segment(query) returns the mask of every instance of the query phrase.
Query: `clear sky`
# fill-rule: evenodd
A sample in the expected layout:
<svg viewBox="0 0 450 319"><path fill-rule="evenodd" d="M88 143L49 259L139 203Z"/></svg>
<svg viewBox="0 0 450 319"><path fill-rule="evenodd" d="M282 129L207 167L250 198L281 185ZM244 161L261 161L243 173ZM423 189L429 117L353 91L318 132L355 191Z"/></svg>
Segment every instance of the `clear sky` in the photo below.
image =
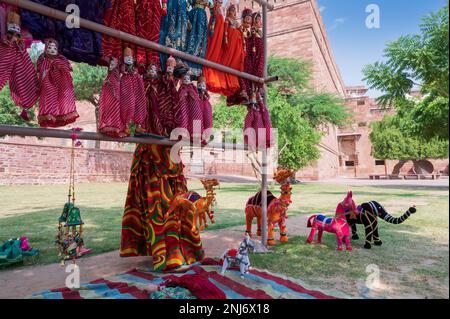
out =
<svg viewBox="0 0 450 319"><path fill-rule="evenodd" d="M387 42L397 39L399 36L418 32L421 17L446 5L447 0L317 0L321 11L333 52L342 76L346 85L363 85L362 69L366 65L382 59L383 51ZM370 29L366 27L366 19L371 13L366 13L366 7L371 4L377 4L380 10L380 28ZM369 91L370 96L377 96L381 93L374 91Z"/></svg>

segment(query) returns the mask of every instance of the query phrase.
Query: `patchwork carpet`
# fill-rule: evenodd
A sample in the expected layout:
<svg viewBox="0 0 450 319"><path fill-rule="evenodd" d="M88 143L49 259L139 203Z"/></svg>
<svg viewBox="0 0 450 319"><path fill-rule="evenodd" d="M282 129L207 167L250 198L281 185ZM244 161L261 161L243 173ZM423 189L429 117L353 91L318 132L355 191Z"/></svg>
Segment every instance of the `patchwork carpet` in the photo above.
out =
<svg viewBox="0 0 450 319"><path fill-rule="evenodd" d="M242 279L237 268L232 268L227 271L224 276L220 275L221 265L217 260L207 259L200 263L197 263L175 272L167 273L156 272L150 269L134 269L125 273L92 281L86 284L82 284L79 289L71 289L65 288L53 289L33 294L28 298L39 299L150 299L162 298L160 293L150 295L144 291L145 287L151 284L159 286L171 278L187 275L202 276L201 280L206 280L213 285L214 290L218 290L228 299L325 299L348 298L345 294L337 292L330 292L309 288L299 281L282 275L272 273L254 268ZM171 296L165 299L202 299L198 295L184 288L176 287L172 292Z"/></svg>

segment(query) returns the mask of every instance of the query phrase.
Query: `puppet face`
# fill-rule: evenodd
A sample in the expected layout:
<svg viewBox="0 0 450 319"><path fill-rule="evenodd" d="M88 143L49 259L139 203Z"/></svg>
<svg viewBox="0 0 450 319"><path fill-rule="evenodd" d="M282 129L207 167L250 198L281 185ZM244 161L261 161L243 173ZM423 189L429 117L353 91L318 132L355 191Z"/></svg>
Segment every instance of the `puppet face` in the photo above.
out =
<svg viewBox="0 0 450 319"><path fill-rule="evenodd" d="M252 17L249 15L245 17L243 21L244 26L246 27L250 27L252 24Z"/></svg>
<svg viewBox="0 0 450 319"><path fill-rule="evenodd" d="M152 66L151 64L148 70L148 73L150 77L155 78L158 76L158 71L156 65L152 64Z"/></svg>
<svg viewBox="0 0 450 319"><path fill-rule="evenodd" d="M109 70L113 70L118 66L118 62L116 58L114 58L110 61Z"/></svg>
<svg viewBox="0 0 450 319"><path fill-rule="evenodd" d="M14 23L8 23L7 26L7 30L10 40L16 42L20 40L21 38L21 27L18 25Z"/></svg>
<svg viewBox="0 0 450 319"><path fill-rule="evenodd" d="M203 81L199 81L197 85L199 91L205 92L207 89L206 83Z"/></svg>
<svg viewBox="0 0 450 319"><path fill-rule="evenodd" d="M232 19L237 19L237 15L236 8L233 6L232 6L228 9L227 13L227 17L231 18Z"/></svg>
<svg viewBox="0 0 450 319"><path fill-rule="evenodd" d="M262 20L261 16L257 16L254 21L254 26L259 29L262 28Z"/></svg>
<svg viewBox="0 0 450 319"><path fill-rule="evenodd" d="M49 42L46 47L46 54L50 56L56 56L58 53L58 47L56 43L54 42Z"/></svg>
<svg viewBox="0 0 450 319"><path fill-rule="evenodd" d="M168 65L167 68L167 73L172 74L173 74L174 71L174 67L170 65Z"/></svg>
<svg viewBox="0 0 450 319"><path fill-rule="evenodd" d="M183 80L183 84L187 85L191 83L191 79L189 74L185 74L187 75L184 75L182 82Z"/></svg>
<svg viewBox="0 0 450 319"><path fill-rule="evenodd" d="M133 56L125 56L124 58L124 62L127 66L131 66L135 63L134 62Z"/></svg>

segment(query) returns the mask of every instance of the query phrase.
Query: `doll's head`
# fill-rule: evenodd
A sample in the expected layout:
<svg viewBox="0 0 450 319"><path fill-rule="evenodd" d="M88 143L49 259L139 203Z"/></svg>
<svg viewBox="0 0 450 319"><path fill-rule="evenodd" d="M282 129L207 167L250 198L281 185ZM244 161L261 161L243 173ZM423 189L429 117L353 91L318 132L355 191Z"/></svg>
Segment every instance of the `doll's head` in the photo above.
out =
<svg viewBox="0 0 450 319"><path fill-rule="evenodd" d="M252 26L253 19L252 16L252 10L248 8L245 8L242 13L242 23L243 27L248 28Z"/></svg>
<svg viewBox="0 0 450 319"><path fill-rule="evenodd" d="M132 49L127 47L127 48L124 49L124 53L123 56L124 56L123 60L124 64L130 67L134 65L134 60L133 53Z"/></svg>
<svg viewBox="0 0 450 319"><path fill-rule="evenodd" d="M45 41L45 54L49 57L54 57L58 55L58 43L55 39L51 38Z"/></svg>
<svg viewBox="0 0 450 319"><path fill-rule="evenodd" d="M159 68L157 64L153 62L151 62L147 70L149 77L153 78L157 78L159 73Z"/></svg>
<svg viewBox="0 0 450 319"><path fill-rule="evenodd" d="M187 85L191 83L191 80L189 70L189 66L186 64L182 62L180 62L175 66L173 74L175 78L180 79L184 85Z"/></svg>
<svg viewBox="0 0 450 319"><path fill-rule="evenodd" d="M231 19L236 20L237 18L237 10L235 5L233 4L228 7L226 16Z"/></svg>
<svg viewBox="0 0 450 319"><path fill-rule="evenodd" d="M255 27L257 29L261 29L262 27L262 17L260 13L259 12L255 12L254 14L253 12L252 19L253 27Z"/></svg>
<svg viewBox="0 0 450 319"><path fill-rule="evenodd" d="M169 74L173 74L176 66L176 62L175 58L172 57L174 56L170 56L167 60L166 72Z"/></svg>
<svg viewBox="0 0 450 319"><path fill-rule="evenodd" d="M16 42L22 39L21 31L21 22L20 15L15 12L11 11L8 15L7 20L7 34L10 41Z"/></svg>
<svg viewBox="0 0 450 319"><path fill-rule="evenodd" d="M201 92L206 92L207 90L206 79L203 74L198 77L197 85L198 91Z"/></svg>
<svg viewBox="0 0 450 319"><path fill-rule="evenodd" d="M111 58L109 65L109 70L111 71L115 69L116 67L117 69L118 63L118 59L116 58Z"/></svg>

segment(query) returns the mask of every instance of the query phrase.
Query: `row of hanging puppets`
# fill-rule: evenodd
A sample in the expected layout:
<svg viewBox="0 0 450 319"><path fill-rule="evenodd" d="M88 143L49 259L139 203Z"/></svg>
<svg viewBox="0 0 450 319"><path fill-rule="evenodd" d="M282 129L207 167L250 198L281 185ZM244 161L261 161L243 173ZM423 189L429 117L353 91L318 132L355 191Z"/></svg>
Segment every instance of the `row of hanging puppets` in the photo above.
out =
<svg viewBox="0 0 450 319"><path fill-rule="evenodd" d="M169 137L172 129L177 127L186 128L192 134L193 120L199 120L203 130L212 127L212 113L208 91L226 96L228 105L247 105L248 113L244 124L245 128L271 128L270 117L263 100L263 85L193 63L174 59L166 55L87 30L67 28L64 22L0 3L0 21L2 36L0 47L0 91L9 80L12 98L16 104L24 109L21 116L27 119L27 111L39 100L38 122L43 127L60 127L74 122L78 116L69 60L110 67L102 89L101 99L99 131L115 137L122 137L130 134L130 127L134 124L136 133L148 132ZM33 0L38 3L63 11L69 3L79 5L81 17L164 45L260 77L264 75L264 48L261 15L245 8L239 20L236 6L232 4L226 8L226 16L222 14L222 1L187 0L125 0L65 1ZM46 45L44 53L39 57L36 69L25 50L34 41L43 41ZM206 11L209 7L210 14L209 23ZM197 87L190 80L197 80Z"/></svg>

